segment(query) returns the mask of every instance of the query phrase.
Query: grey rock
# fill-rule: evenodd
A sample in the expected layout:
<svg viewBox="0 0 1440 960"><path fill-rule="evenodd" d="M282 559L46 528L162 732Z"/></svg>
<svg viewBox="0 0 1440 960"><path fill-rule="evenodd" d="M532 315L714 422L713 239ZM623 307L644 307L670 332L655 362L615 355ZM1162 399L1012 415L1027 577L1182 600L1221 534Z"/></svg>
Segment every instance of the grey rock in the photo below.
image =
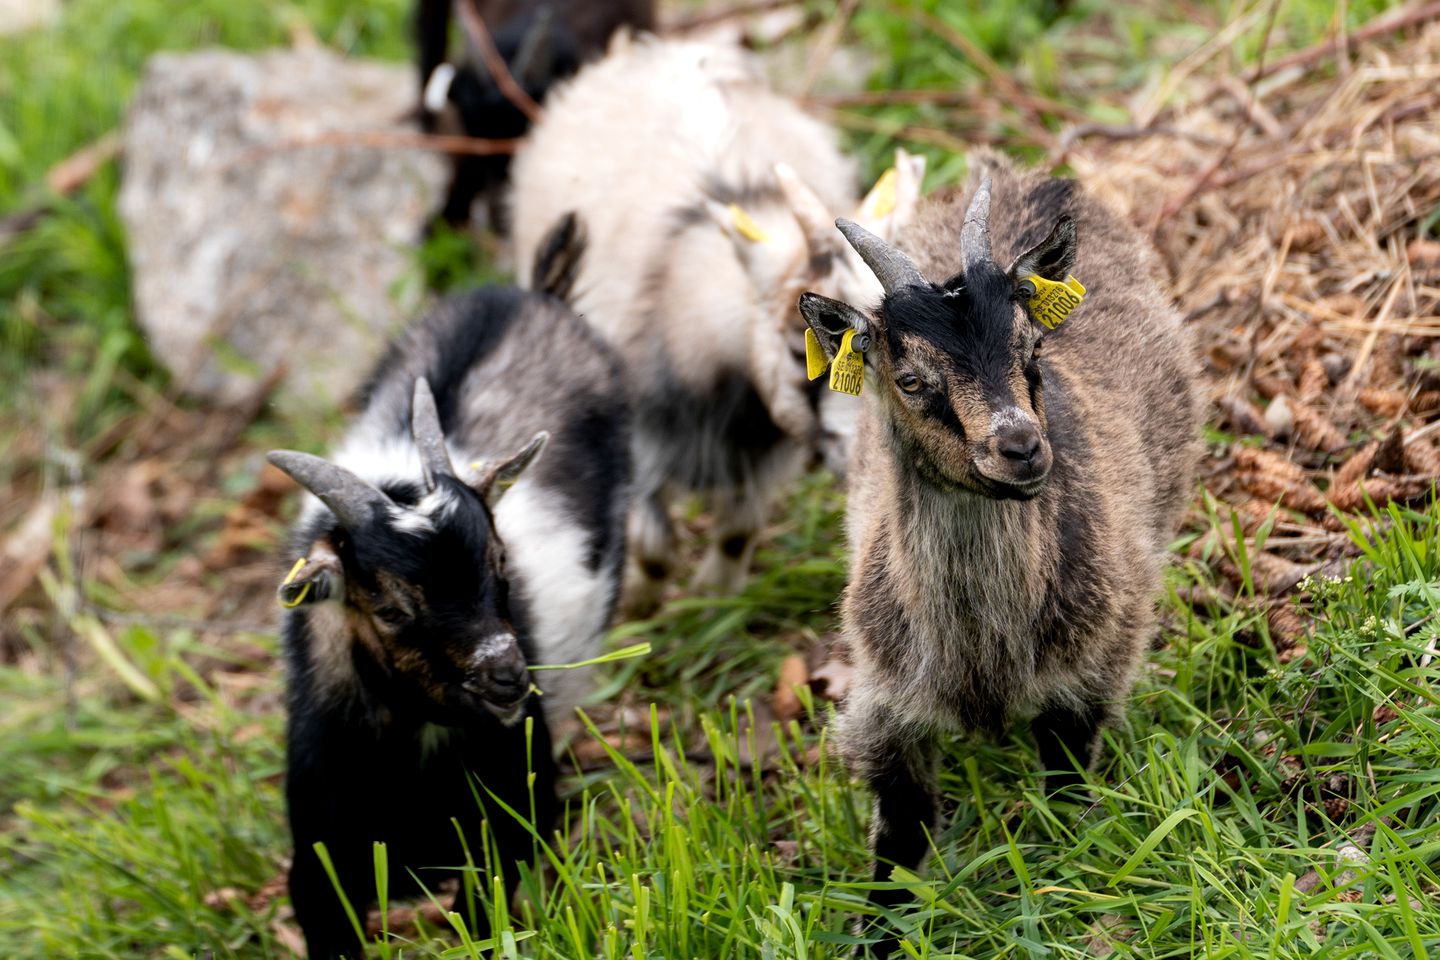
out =
<svg viewBox="0 0 1440 960"><path fill-rule="evenodd" d="M233 402L248 395L282 360L288 368L282 402L320 411L346 399L362 380L387 338L418 308L422 290L410 251L448 176L446 159L433 153L358 145L304 145L327 134L409 130L401 117L414 102L413 78L406 66L348 60L322 49L244 54L218 50L153 57L128 115L119 210L127 231L136 310L154 356L172 371L183 391L219 402Z"/></svg>

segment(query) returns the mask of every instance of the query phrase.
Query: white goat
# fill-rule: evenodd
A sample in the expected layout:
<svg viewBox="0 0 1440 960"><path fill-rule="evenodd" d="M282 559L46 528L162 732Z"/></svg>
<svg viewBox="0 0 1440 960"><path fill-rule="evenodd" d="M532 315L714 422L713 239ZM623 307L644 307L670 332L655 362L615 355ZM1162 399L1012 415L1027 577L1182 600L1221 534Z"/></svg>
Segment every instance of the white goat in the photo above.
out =
<svg viewBox="0 0 1440 960"><path fill-rule="evenodd" d="M627 607L642 611L655 603L674 562L674 536L667 509L668 496L691 491L705 494L716 522L713 541L695 581L702 588L733 591L743 581L770 499L819 448L833 464L844 463L844 435L826 436L825 425L855 419L822 415L818 405L834 395L807 384L800 346L803 326L793 304L801 290L818 288L866 301L879 297L879 285L830 227L835 212L854 210L855 165L837 150L835 132L768 88L747 55L734 48L644 39L616 41L609 54L550 95L544 116L514 163L513 225L518 263L532 264L545 229L573 210L587 226L587 252L569 298L576 310L620 352L626 364L636 406L636 494L630 534L636 561L628 574ZM888 237L914 208L924 163L901 153L894 179L859 208L868 228Z"/></svg>

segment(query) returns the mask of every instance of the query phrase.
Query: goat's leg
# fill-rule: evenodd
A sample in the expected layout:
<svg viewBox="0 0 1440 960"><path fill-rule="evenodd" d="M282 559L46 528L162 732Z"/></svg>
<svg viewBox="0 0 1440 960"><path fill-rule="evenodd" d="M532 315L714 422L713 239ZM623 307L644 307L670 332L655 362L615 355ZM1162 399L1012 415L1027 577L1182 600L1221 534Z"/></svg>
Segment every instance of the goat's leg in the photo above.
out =
<svg viewBox="0 0 1440 960"><path fill-rule="evenodd" d="M714 519L713 538L694 577L695 587L702 592L719 595L728 595L738 592L744 586L754 554L757 535L766 510L765 502L754 496L725 494L712 498L710 509Z"/></svg>
<svg viewBox="0 0 1440 960"><path fill-rule="evenodd" d="M694 584L699 591L720 595L734 594L744 587L754 555L757 536L769 514L774 496L788 487L804 466L804 453L799 445L787 441L762 454L736 485L716 490L709 496L709 508L714 521L712 540L694 577Z"/></svg>
<svg viewBox="0 0 1440 960"><path fill-rule="evenodd" d="M1053 794L1083 786L1084 774L1095 761L1101 728L1106 718L1105 706L1097 701L1091 701L1078 708L1071 706L1053 707L1044 711L1033 720L1032 729L1037 744L1041 766L1045 773L1044 787L1047 794Z"/></svg>
<svg viewBox="0 0 1440 960"><path fill-rule="evenodd" d="M622 615L630 618L647 615L660 606L665 586L673 574L678 559L677 538L662 491L657 489L637 497L629 517L629 537L631 558L627 565L621 603Z"/></svg>
<svg viewBox="0 0 1440 960"><path fill-rule="evenodd" d="M872 878L878 883L889 881L895 866L918 870L929 849L929 833L936 824L939 802L935 767L938 754L932 735L900 720L885 708L866 704L862 693L847 710L841 734L845 752L876 798L871 826L871 843L875 858ZM910 896L904 889L872 889L868 899L874 905L887 909L906 902ZM869 947L870 955L886 958L895 952L899 943L891 934ZM866 956L865 945L856 948L856 956Z"/></svg>
<svg viewBox="0 0 1440 960"><path fill-rule="evenodd" d="M341 776L327 782L322 770L295 770L293 759L287 787L294 853L288 880L292 906L306 940L308 956L316 960L336 960L340 957L364 958L364 949L335 888L313 845L323 841L332 863L340 890L363 922L366 909L376 896L370 843L365 839L363 810L359 815L337 803L337 792L351 799L364 796L364 785L346 783Z"/></svg>

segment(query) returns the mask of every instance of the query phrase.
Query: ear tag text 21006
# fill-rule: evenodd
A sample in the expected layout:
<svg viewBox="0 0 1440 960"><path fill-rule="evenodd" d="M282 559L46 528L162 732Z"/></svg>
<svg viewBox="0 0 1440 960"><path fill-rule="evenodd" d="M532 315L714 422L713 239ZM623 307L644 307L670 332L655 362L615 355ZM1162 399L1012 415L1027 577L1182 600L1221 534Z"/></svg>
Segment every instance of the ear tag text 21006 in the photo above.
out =
<svg viewBox="0 0 1440 960"><path fill-rule="evenodd" d="M1069 275L1064 282L1053 281L1034 274L1024 279L1023 284L1029 284L1034 293L1028 297L1028 304L1034 317L1048 329L1055 329L1081 303L1086 291L1077 279Z"/></svg>

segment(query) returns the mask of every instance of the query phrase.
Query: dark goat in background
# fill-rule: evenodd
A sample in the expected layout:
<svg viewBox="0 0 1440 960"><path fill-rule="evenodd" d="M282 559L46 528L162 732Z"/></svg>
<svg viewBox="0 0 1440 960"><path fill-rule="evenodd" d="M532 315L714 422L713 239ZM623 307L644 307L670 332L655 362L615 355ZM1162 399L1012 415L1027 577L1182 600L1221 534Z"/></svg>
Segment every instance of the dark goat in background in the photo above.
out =
<svg viewBox="0 0 1440 960"><path fill-rule="evenodd" d="M843 631L856 656L856 679L839 719L838 743L877 797L872 826L876 882L888 881L893 865L918 868L939 815L937 738L948 732L1000 732L1013 721L1031 719L1048 791L1078 783L1095 757L1101 728L1119 718L1137 665L1156 628L1155 603L1165 551L1192 491L1200 411L1191 338L1157 280L1157 258L1141 237L1073 183L1019 169L1000 156L980 155L981 185L926 202L895 248L847 220L838 225L884 286L884 300L870 311L806 293L800 310L831 357L849 329L870 342L863 355L865 402L852 458L847 523L853 562L843 604ZM1029 301L1046 280L1061 284L1073 271L1090 289L1072 317L1051 331L1038 322ZM869 899L881 907L908 900L904 889L875 889ZM897 945L889 934L875 949L888 956Z"/></svg>
<svg viewBox="0 0 1440 960"><path fill-rule="evenodd" d="M287 799L295 850L289 889L312 958L363 957L363 947L313 847L323 841L347 899L361 918L376 896L372 843L387 844L391 896L419 893L416 879L432 890L471 855L480 869L497 865L511 894L534 851L531 833L498 805L507 805L545 836L556 810L550 724L567 716L584 691L583 670L536 674L545 697L536 697L528 666L571 662L595 656L619 594L629 474L628 410L616 361L577 317L551 296L492 287L446 301L393 345L367 390L366 408L332 462L301 453L274 451L270 459L313 494L296 524L291 546L302 559L280 587L289 682ZM477 897L473 936L487 937L488 919ZM495 841L486 864L485 823Z"/></svg>
<svg viewBox="0 0 1440 960"><path fill-rule="evenodd" d="M523 137L530 128L530 117L507 95L462 27L464 56L449 61L449 40L456 3L470 3L489 29L496 49L517 84L534 103L542 103L551 85L574 74L583 63L602 55L611 36L622 27L651 31L655 25L655 0L418 0L415 21L422 129L433 133L440 127L445 103L453 104L464 134L493 140ZM484 196L492 228L505 228L501 192L508 179L510 156L459 156L454 159L454 172L439 218L454 227L468 223L475 198Z"/></svg>

